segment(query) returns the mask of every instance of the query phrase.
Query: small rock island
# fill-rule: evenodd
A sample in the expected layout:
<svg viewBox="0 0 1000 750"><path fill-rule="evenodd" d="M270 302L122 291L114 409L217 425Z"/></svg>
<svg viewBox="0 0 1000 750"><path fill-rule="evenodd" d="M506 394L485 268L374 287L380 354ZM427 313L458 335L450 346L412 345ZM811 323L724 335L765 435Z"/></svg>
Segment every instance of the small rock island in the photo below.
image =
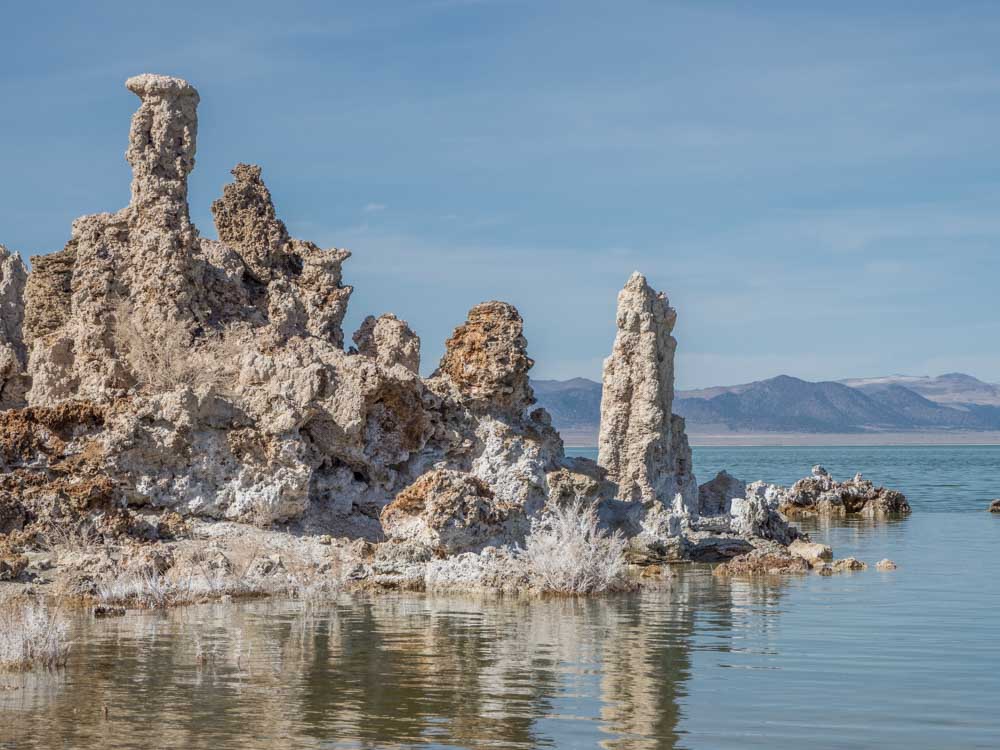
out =
<svg viewBox="0 0 1000 750"><path fill-rule="evenodd" d="M789 489L738 480L724 472L699 487L682 418L673 413L676 312L640 273L631 275L618 297L617 336L604 366L598 462L568 457L546 411L536 408L528 376L532 366L518 310L503 301L483 301L455 330L433 375L420 376L420 338L391 312L366 318L347 349L342 325L352 292L342 273L351 252L289 237L257 165L239 164L212 209L219 240L203 239L188 214L188 176L195 166L199 94L183 79L147 74L126 81L141 103L132 119L126 157L132 168L131 201L123 210L77 218L64 250L32 258L31 273L17 255L0 246L0 578L64 579L73 595L114 604L156 600L149 581L169 582L174 599L258 592L268 580L302 588L327 585L420 590L437 587L559 590L524 559L563 548L570 591L605 591L642 577L636 570L674 561L731 561L727 570L797 572L828 560L830 551L811 544L786 518L810 514L889 514L909 511L904 497L859 478L838 484L822 469Z"/></svg>

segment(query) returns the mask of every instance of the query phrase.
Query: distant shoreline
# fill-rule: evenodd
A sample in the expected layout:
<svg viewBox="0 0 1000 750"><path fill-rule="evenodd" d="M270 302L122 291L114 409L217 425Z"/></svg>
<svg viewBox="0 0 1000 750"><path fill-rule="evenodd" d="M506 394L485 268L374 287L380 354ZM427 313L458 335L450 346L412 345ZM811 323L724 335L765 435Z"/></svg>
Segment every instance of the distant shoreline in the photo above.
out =
<svg viewBox="0 0 1000 750"><path fill-rule="evenodd" d="M881 446L947 446L951 445L982 446L1000 445L1000 432L894 432L870 433L688 433L689 442L694 447L814 447L847 446L876 447ZM597 436L596 432L567 430L561 432L566 447L577 449L597 449Z"/></svg>

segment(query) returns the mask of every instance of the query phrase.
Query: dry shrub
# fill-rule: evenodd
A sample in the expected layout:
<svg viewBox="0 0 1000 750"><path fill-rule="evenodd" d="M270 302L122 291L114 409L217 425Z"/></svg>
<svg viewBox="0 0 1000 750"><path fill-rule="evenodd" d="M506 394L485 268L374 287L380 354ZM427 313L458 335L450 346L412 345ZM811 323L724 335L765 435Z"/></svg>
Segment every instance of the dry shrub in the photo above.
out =
<svg viewBox="0 0 1000 750"><path fill-rule="evenodd" d="M68 618L60 611L41 602L16 600L11 597L0 597L0 670L13 671L24 671L39 667L52 669L64 666L68 657L70 646L68 638L70 627Z"/></svg>
<svg viewBox="0 0 1000 750"><path fill-rule="evenodd" d="M303 559L286 551L282 554L269 554L262 546L251 543L228 550L226 554L201 550L195 552L185 561L178 564L166 575L150 570L136 571L98 584L96 598L101 605L107 607L123 606L146 609L157 609L219 599L224 597L243 598L274 596L287 596L309 601L320 600L344 590L353 560L350 550L333 550L322 563Z"/></svg>
<svg viewBox="0 0 1000 750"><path fill-rule="evenodd" d="M157 390L169 390L184 386L190 387L209 386L221 392L230 391L238 375L240 346L236 336L218 333L209 338L193 338L183 325L161 327L156 337L152 337L139 323L140 317L131 305L123 303L116 308L114 330L116 350L122 354L138 384Z"/></svg>
<svg viewBox="0 0 1000 750"><path fill-rule="evenodd" d="M532 521L532 529L518 558L532 588L542 593L570 595L587 594L626 590L634 587L627 574L626 541L619 532L609 535L600 529L595 508L590 504L575 503L559 507L548 508L542 516Z"/></svg>

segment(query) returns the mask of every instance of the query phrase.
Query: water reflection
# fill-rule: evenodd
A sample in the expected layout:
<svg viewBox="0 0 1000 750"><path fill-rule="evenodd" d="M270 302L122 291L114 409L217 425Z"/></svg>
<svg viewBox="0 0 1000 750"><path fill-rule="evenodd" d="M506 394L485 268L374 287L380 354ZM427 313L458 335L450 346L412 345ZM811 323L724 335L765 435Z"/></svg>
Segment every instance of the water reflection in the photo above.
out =
<svg viewBox="0 0 1000 750"><path fill-rule="evenodd" d="M241 605L200 606L102 621L81 618L69 667L62 674L0 675L0 748L164 747L171 748L595 747L620 748L797 748L833 737L842 748L992 747L1000 733L1000 719L993 704L1000 689L1000 642L995 637L995 615L1000 606L993 562L1000 539L1000 522L986 514L914 514L899 523L814 525L814 538L871 564L885 556L899 563L899 571L751 580L717 579L703 566L682 567L668 588L635 595L594 599L528 601L418 596L344 597L322 604L264 601Z"/></svg>
<svg viewBox="0 0 1000 750"><path fill-rule="evenodd" d="M457 746L530 747L565 745L567 733L589 744L617 748L674 748L679 740L680 703L691 675L691 638L696 626L722 637L713 647L723 652L733 647L750 618L773 611L780 589L771 584L717 581L703 568L691 568L678 576L668 590L605 599L524 601L409 596L349 597L310 606L287 602L200 606L102 621L81 620L70 667L62 674L3 677L0 695L0 745L7 747L134 747L140 736L154 738L156 747L382 747L420 743Z"/></svg>

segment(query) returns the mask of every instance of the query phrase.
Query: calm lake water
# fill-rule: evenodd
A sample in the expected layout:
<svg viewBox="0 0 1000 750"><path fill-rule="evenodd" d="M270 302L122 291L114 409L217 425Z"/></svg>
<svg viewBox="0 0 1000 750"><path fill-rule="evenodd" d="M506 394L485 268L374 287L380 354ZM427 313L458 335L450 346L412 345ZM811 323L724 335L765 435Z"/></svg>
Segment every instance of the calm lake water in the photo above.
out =
<svg viewBox="0 0 1000 750"><path fill-rule="evenodd" d="M813 537L872 564L886 556L899 563L899 570L767 581L715 580L707 566L684 566L667 590L597 599L520 602L425 596L347 596L323 605L267 601L238 605L206 605L99 621L79 619L70 666L60 673L0 677L0 748L318 748L451 747L764 748L995 748L1000 746L1000 586L996 558L1000 537L1000 518L984 512L985 501L1000 494L1000 447L898 448L700 448L694 454L701 479L724 467L742 478L790 482L821 462L837 477L860 471L907 493L915 510L911 517L887 524L851 523L810 529Z"/></svg>

